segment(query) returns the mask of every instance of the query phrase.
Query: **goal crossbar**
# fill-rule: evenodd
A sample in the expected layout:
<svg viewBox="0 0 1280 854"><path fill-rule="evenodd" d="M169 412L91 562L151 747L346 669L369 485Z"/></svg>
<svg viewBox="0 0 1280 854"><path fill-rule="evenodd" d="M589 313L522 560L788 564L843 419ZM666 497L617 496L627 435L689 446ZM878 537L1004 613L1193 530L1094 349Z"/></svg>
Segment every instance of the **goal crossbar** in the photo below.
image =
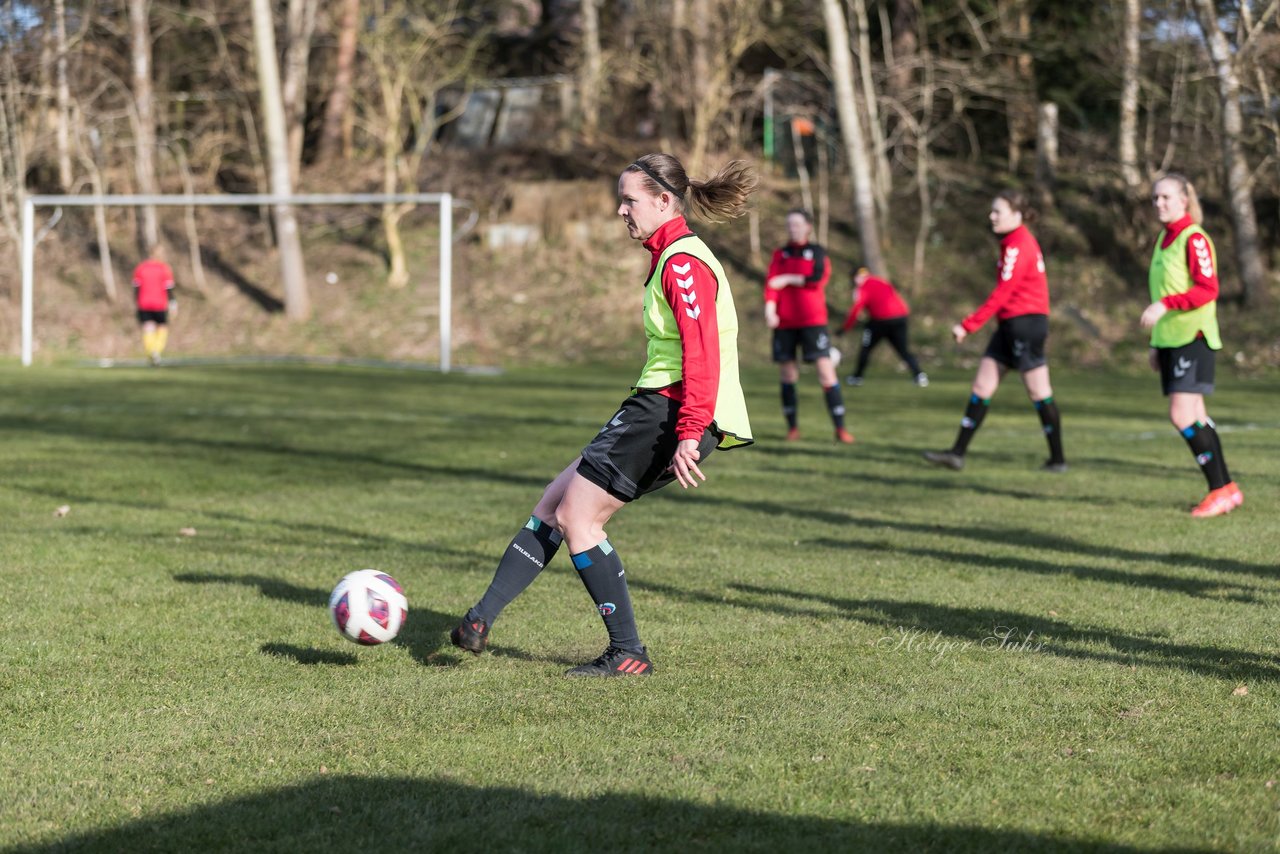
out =
<svg viewBox="0 0 1280 854"><path fill-rule="evenodd" d="M440 342L440 371L448 373L451 369L452 194L446 193L407 193L391 194L357 193L353 194L304 194L283 196L267 194L110 195L91 196L77 195L30 195L23 200L22 213L21 263L22 289L21 330L22 339L21 364L28 367L32 364L33 342L35 211L36 207L141 206L276 206L415 203L440 205L439 302Z"/></svg>

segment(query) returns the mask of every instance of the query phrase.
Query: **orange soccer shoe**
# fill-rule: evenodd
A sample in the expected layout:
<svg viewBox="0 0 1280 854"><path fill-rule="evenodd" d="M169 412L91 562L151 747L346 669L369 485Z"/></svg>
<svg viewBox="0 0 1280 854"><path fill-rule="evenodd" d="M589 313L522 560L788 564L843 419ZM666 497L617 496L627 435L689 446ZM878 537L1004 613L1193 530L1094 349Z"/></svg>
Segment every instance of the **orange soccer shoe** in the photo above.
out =
<svg viewBox="0 0 1280 854"><path fill-rule="evenodd" d="M1243 503L1243 494L1233 482L1212 491L1191 511L1192 518L1208 518L1227 514Z"/></svg>
<svg viewBox="0 0 1280 854"><path fill-rule="evenodd" d="M851 432L845 428L841 427L836 429L835 434L835 442L846 444L852 444L856 442L855 438Z"/></svg>
<svg viewBox="0 0 1280 854"><path fill-rule="evenodd" d="M790 442L799 440L801 437L800 430L796 427L792 427L788 429L785 438L786 441Z"/></svg>

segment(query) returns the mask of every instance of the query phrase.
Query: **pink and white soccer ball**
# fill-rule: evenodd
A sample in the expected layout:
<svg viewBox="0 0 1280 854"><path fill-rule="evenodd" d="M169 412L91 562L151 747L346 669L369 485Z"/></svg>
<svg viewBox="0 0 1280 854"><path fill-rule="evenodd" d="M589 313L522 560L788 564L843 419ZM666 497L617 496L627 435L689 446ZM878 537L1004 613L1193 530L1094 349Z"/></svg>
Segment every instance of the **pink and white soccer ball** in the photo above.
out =
<svg viewBox="0 0 1280 854"><path fill-rule="evenodd" d="M347 574L334 588L329 601L329 610L337 630L349 640L364 645L376 645L392 640L402 628L407 618L407 600L400 584L389 574L372 569L364 569Z"/></svg>

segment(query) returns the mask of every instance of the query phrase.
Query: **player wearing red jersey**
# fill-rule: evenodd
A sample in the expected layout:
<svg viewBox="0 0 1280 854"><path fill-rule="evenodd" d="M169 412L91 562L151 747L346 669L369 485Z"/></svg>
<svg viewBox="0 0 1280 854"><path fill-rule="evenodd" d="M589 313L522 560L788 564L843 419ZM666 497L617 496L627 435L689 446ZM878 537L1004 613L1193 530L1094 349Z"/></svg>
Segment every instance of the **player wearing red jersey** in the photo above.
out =
<svg viewBox="0 0 1280 854"><path fill-rule="evenodd" d="M667 154L649 154L624 169L618 183L619 211L629 234L652 254L642 305L648 358L632 393L575 460L548 485L527 523L509 545L484 596L450 633L452 644L477 655L485 649L493 621L539 574L565 540L573 563L604 622L610 640L603 655L567 672L568 676L623 676L651 674L653 666L639 636L622 563L603 527L627 503L677 480L685 489L707 479L701 469L713 450L744 446L753 442L738 371L736 311L725 270L705 243L691 231L683 214L688 206L713 218L740 215L757 180L740 160L729 164L707 181L690 180L679 161Z"/></svg>
<svg viewBox="0 0 1280 854"><path fill-rule="evenodd" d="M1242 504L1244 495L1229 475L1215 423L1208 415L1203 397L1214 390L1215 352L1222 347L1215 309L1219 291L1214 244L1201 226L1202 214L1194 187L1185 176L1170 173L1155 183L1152 196L1157 215L1164 228L1154 246L1149 275L1151 301L1140 317L1141 326L1151 329L1150 365L1161 374L1163 392L1169 399L1169 420L1184 438L1208 482L1209 494L1191 511L1192 517L1203 518L1226 514Z"/></svg>
<svg viewBox="0 0 1280 854"><path fill-rule="evenodd" d="M797 382L800 375L795 353L799 348L804 362L815 365L835 431L836 440L845 444L854 442L854 438L844 425L845 409L839 382L831 355L825 289L830 276L830 262L823 247L810 241L812 234L811 217L807 211L793 210L787 214L788 244L774 252L766 276L764 296L766 325L773 330L772 359L779 365L782 408L788 427L787 440L792 441L800 437L797 420Z"/></svg>
<svg viewBox="0 0 1280 854"><path fill-rule="evenodd" d="M169 313L177 309L176 301L173 297L174 279L172 270L166 262L163 247L158 245L151 249L148 258L135 267L132 278L135 295L137 318L142 328L144 348L148 358L152 364L159 364L167 342Z"/></svg>
<svg viewBox="0 0 1280 854"><path fill-rule="evenodd" d="M863 311L867 312L868 320L862 335L859 356L855 370L845 380L851 386L862 386L864 372L871 352L881 340L888 340L908 368L917 386L926 387L929 379L908 347L908 327L909 307L894 286L886 280L871 275L867 268L861 266L852 275L853 291L853 303L841 328L842 333L850 331Z"/></svg>
<svg viewBox="0 0 1280 854"><path fill-rule="evenodd" d="M958 344L995 315L999 324L981 360L956 440L950 450L924 452L928 461L957 471L963 468L967 446L980 425L1003 376L1012 367L1020 372L1024 386L1040 418L1051 456L1041 468L1050 472L1064 472L1068 469L1063 453L1060 416L1051 387L1045 347L1048 331L1049 296L1044 260L1038 243L1027 227L1036 217L1023 193L1007 190L996 194L989 216L993 232L1002 236L995 288L981 306L951 329Z"/></svg>

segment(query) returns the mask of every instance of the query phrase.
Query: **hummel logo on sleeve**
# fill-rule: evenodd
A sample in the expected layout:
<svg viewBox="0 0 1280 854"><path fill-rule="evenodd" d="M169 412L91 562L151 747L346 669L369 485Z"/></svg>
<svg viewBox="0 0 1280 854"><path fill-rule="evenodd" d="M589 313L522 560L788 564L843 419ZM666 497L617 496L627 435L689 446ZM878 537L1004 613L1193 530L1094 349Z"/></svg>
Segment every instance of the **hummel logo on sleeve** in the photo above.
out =
<svg viewBox="0 0 1280 854"><path fill-rule="evenodd" d="M685 264L681 265L672 264L670 269L678 275L685 275L691 270L691 262L686 262Z"/></svg>
<svg viewBox="0 0 1280 854"><path fill-rule="evenodd" d="M1019 253L1019 249L1015 247L1009 247L1006 251L1003 261L1001 273L1001 279L1008 282L1012 277Z"/></svg>
<svg viewBox="0 0 1280 854"><path fill-rule="evenodd" d="M692 285L694 280L692 276L683 279L677 278L676 281L677 286L683 289L689 289Z"/></svg>
<svg viewBox="0 0 1280 854"><path fill-rule="evenodd" d="M700 306L696 306L691 310L687 308L685 310L687 315L695 320L699 318L701 311Z"/></svg>
<svg viewBox="0 0 1280 854"><path fill-rule="evenodd" d="M1196 255L1198 265L1202 276L1208 278L1214 276L1212 256L1206 241L1202 238L1198 236L1192 240L1192 247Z"/></svg>

